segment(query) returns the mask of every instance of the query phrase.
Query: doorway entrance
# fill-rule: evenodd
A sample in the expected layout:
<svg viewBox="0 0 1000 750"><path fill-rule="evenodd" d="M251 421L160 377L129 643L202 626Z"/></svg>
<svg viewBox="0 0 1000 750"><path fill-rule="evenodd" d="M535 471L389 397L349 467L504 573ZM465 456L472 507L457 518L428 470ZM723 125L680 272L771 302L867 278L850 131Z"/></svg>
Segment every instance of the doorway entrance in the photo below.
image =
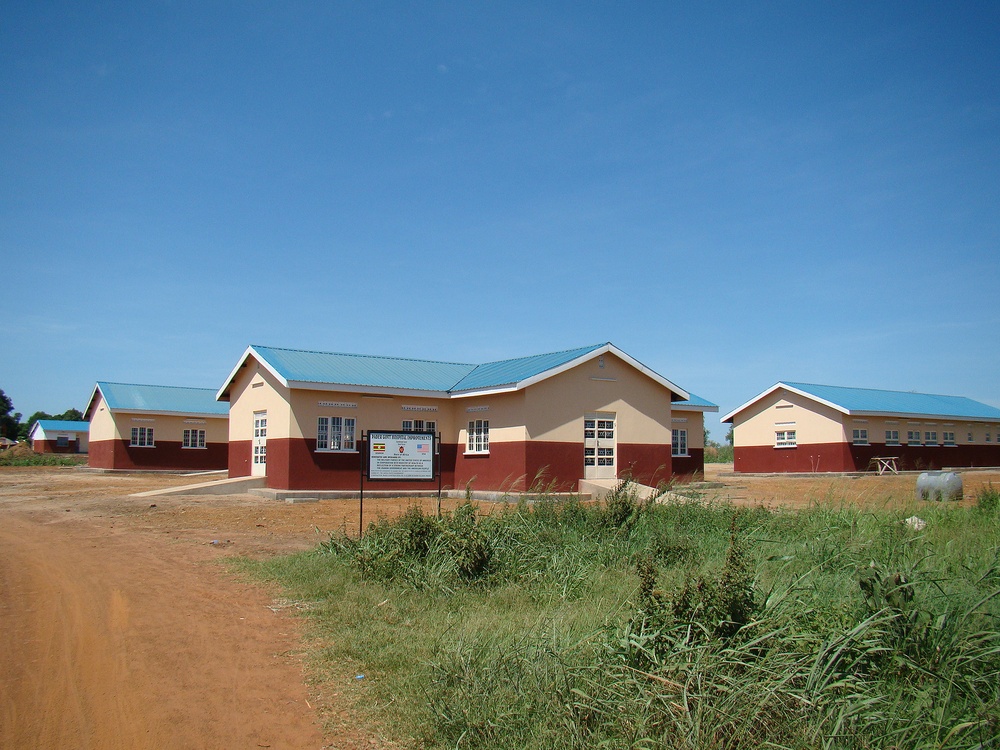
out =
<svg viewBox="0 0 1000 750"><path fill-rule="evenodd" d="M251 476L266 476L266 453L267 431L267 411L254 412L253 418L254 422Z"/></svg>
<svg viewBox="0 0 1000 750"><path fill-rule="evenodd" d="M584 455L585 459L584 474L584 479L613 479L617 477L616 464L616 413L596 412L585 415L584 424Z"/></svg>

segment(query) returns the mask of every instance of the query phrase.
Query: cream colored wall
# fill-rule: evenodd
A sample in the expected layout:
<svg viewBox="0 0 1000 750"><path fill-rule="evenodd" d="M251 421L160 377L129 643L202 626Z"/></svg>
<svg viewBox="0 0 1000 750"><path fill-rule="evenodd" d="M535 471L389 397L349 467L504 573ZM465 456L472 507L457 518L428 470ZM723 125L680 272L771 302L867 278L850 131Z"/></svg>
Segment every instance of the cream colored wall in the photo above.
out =
<svg viewBox="0 0 1000 750"><path fill-rule="evenodd" d="M687 429L687 445L689 449L704 449L704 414L700 411L685 411L674 405L671 415L671 429ZM682 422L676 420L687 420Z"/></svg>
<svg viewBox="0 0 1000 750"><path fill-rule="evenodd" d="M244 367L237 373L230 388L229 441L251 440L253 436L253 428L254 412L267 411L267 438L287 438L291 436L291 420L288 399L289 389L282 385L266 368L259 364L253 356L249 356Z"/></svg>
<svg viewBox="0 0 1000 750"><path fill-rule="evenodd" d="M468 445L468 422L478 420L489 420L489 440L491 444L507 442L522 442L529 439L525 425L526 401L525 391L467 398L455 399L452 403L457 428L459 445Z"/></svg>
<svg viewBox="0 0 1000 750"><path fill-rule="evenodd" d="M152 427L154 431L154 442L182 442L184 429L205 429L207 443L227 442L229 435L228 419L224 417L192 417L156 414L115 413L116 434L123 440L130 441L132 427Z"/></svg>
<svg viewBox="0 0 1000 750"><path fill-rule="evenodd" d="M582 442L584 414L611 411L617 415L617 440L624 443L669 444L671 440L671 408L670 391L611 354L605 354L603 369L596 357L577 367L528 387L525 392L526 431L530 439L543 441Z"/></svg>
<svg viewBox="0 0 1000 750"><path fill-rule="evenodd" d="M109 410L103 397L99 391L90 422L89 435L89 441L92 442L119 439L121 438L115 419Z"/></svg>
<svg viewBox="0 0 1000 750"><path fill-rule="evenodd" d="M406 396L375 396L340 392L294 389L291 393L291 412L290 437L316 438L318 416L337 416L355 418L358 439L362 431L379 430L400 430L404 420L436 421L436 428L445 442L454 442L456 426L454 416L454 405L446 399L417 398ZM328 404L354 404L353 408L349 406Z"/></svg>
<svg viewBox="0 0 1000 750"><path fill-rule="evenodd" d="M841 420L844 414L829 407L783 389L779 389L734 417L734 445L738 447L747 446L774 446L776 431L795 430L798 445L841 442L845 440L845 427Z"/></svg>

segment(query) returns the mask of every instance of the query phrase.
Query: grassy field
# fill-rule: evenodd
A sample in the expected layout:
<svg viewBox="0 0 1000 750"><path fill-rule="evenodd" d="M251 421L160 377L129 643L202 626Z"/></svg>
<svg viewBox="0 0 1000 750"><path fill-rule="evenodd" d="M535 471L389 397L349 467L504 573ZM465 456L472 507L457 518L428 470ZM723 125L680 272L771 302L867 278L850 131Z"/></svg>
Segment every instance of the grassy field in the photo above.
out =
<svg viewBox="0 0 1000 750"><path fill-rule="evenodd" d="M984 489L974 507L924 504L918 509L868 511L829 503L797 511L773 511L707 503L643 504L624 486L599 507L545 500L528 505L464 507L440 520L413 513L371 526L361 540L336 535L313 552L263 561L239 561L240 568L280 584L308 617L313 671L320 684L341 684L346 673L364 675L355 693L357 712L406 746L433 748L994 748L1000 739L1000 492Z"/></svg>

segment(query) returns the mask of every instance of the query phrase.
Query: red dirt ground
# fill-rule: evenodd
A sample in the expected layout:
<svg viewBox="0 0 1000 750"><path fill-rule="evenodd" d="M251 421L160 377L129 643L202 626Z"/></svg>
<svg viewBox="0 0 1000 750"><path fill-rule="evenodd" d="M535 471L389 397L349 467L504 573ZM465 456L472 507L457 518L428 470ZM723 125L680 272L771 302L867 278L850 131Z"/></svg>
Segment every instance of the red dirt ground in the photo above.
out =
<svg viewBox="0 0 1000 750"><path fill-rule="evenodd" d="M239 581L220 564L228 555L266 556L313 547L333 530L357 531L358 503L352 500L289 504L243 495L134 498L129 494L202 480L175 475L97 474L74 468L1 468L0 473L0 708L0 748L190 749L247 748L387 748L391 744L353 716L350 705L354 674L345 667L342 683L306 686L299 623L274 601L275 592ZM731 465L708 466L706 480L725 484L705 491L709 497L741 503L797 507L825 499L864 504L912 504L916 475L847 477L748 477L731 474ZM400 514L415 500L366 500L366 520ZM963 472L967 503L988 482L1000 487L1000 471ZM425 498L420 504L431 513L437 501Z"/></svg>

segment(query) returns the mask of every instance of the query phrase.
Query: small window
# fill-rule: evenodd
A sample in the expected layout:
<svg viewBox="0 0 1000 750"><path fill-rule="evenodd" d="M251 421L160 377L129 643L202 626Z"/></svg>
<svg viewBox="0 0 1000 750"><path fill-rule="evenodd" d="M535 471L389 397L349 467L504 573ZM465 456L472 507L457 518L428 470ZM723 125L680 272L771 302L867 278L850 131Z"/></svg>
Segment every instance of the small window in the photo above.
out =
<svg viewBox="0 0 1000 750"><path fill-rule="evenodd" d="M131 427L131 439L130 446L135 447L155 447L153 433L154 431L152 427Z"/></svg>
<svg viewBox="0 0 1000 750"><path fill-rule="evenodd" d="M974 442L974 433L972 432L968 432L967 436L967 440L970 444Z"/></svg>
<svg viewBox="0 0 1000 750"><path fill-rule="evenodd" d="M65 435L58 435L56 441L56 446L60 448L69 448L69 437Z"/></svg>
<svg viewBox="0 0 1000 750"><path fill-rule="evenodd" d="M182 448L206 448L206 431L203 429L184 429L182 439Z"/></svg>
<svg viewBox="0 0 1000 750"><path fill-rule="evenodd" d="M775 431L775 448L793 448L797 446L796 431L794 430L787 430L783 431Z"/></svg>
<svg viewBox="0 0 1000 750"><path fill-rule="evenodd" d="M468 422L467 449L467 453L489 453L489 420L473 420Z"/></svg>
<svg viewBox="0 0 1000 750"><path fill-rule="evenodd" d="M585 447L585 466L596 466L596 449L591 447Z"/></svg>
<svg viewBox="0 0 1000 750"><path fill-rule="evenodd" d="M943 439L944 445L949 446L956 446L955 436L955 432L945 431L943 434Z"/></svg>
<svg viewBox="0 0 1000 750"><path fill-rule="evenodd" d="M907 443L911 445L920 445L920 431L907 431Z"/></svg>
<svg viewBox="0 0 1000 750"><path fill-rule="evenodd" d="M688 456L687 433L687 429L674 429L672 432L672 456Z"/></svg>
<svg viewBox="0 0 1000 750"><path fill-rule="evenodd" d="M987 432L985 434L985 442L989 443L990 441L991 443L991 433Z"/></svg>
<svg viewBox="0 0 1000 750"><path fill-rule="evenodd" d="M924 433L925 445L938 445L937 433L936 431L927 431Z"/></svg>
<svg viewBox="0 0 1000 750"><path fill-rule="evenodd" d="M854 445L869 445L868 437L868 433L867 429L854 429L853 431L852 440Z"/></svg>
<svg viewBox="0 0 1000 750"><path fill-rule="evenodd" d="M316 451L355 451L355 435L356 419L352 417L324 417L318 417L317 428L317 438Z"/></svg>
<svg viewBox="0 0 1000 750"><path fill-rule="evenodd" d="M596 436L596 419L584 419L584 439L594 439Z"/></svg>
<svg viewBox="0 0 1000 750"><path fill-rule="evenodd" d="M899 430L885 430L885 445L897 446L900 444L899 439Z"/></svg>
<svg viewBox="0 0 1000 750"><path fill-rule="evenodd" d="M609 420L597 419L597 439L614 439L614 420Z"/></svg>
<svg viewBox="0 0 1000 750"><path fill-rule="evenodd" d="M436 430L436 421L414 420L407 420L402 420L402 431L407 432L429 432L434 433Z"/></svg>

